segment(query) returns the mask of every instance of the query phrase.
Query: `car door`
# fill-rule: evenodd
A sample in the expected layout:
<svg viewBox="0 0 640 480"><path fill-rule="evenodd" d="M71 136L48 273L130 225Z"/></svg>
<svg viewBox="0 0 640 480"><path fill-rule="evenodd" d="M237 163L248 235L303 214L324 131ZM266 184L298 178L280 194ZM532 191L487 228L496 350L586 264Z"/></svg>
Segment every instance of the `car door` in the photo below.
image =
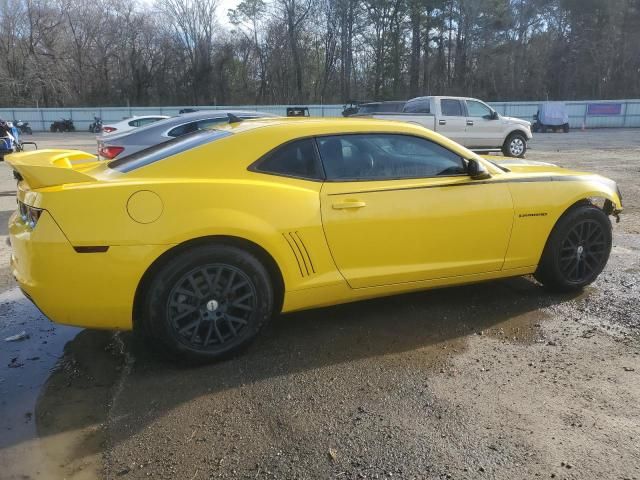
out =
<svg viewBox="0 0 640 480"><path fill-rule="evenodd" d="M436 127L437 132L463 145L467 146L466 131L466 114L465 107L462 101L458 99L446 98L439 99L440 105L440 115Z"/></svg>
<svg viewBox="0 0 640 480"><path fill-rule="evenodd" d="M438 144L421 137L391 134L348 134L317 138L317 142L326 174L326 180L321 191L321 208L324 231L333 257L339 270L353 288L367 287L474 274L501 270L506 253L513 219L513 207L507 184L473 180L466 174L466 162L455 153Z"/></svg>
<svg viewBox="0 0 640 480"><path fill-rule="evenodd" d="M466 100L467 113L466 122L467 127L466 132L466 142L468 147L480 147L487 148L500 146L503 139L502 128L501 122L497 118L493 116L493 110L487 105L479 101L478 100Z"/></svg>

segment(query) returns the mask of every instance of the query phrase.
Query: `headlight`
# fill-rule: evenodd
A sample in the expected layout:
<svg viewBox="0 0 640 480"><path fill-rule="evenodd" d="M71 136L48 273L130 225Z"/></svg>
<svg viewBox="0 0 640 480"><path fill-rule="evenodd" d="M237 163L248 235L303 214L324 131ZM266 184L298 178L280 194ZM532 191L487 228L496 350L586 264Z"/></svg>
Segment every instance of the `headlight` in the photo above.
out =
<svg viewBox="0 0 640 480"><path fill-rule="evenodd" d="M43 210L38 208L27 205L20 201L18 201L18 204L20 216L23 222L32 229L34 229L40 217Z"/></svg>

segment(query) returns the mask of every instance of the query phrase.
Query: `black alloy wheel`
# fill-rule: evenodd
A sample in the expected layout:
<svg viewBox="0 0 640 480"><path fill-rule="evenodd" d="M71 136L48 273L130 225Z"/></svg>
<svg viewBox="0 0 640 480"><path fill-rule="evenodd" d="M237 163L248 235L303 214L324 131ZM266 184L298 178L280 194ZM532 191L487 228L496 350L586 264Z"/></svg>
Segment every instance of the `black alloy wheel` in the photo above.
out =
<svg viewBox="0 0 640 480"><path fill-rule="evenodd" d="M587 219L578 223L569 231L562 244L559 256L560 268L566 279L572 282L580 283L591 277L595 272L600 273L608 257L607 243L601 223L591 219Z"/></svg>
<svg viewBox="0 0 640 480"><path fill-rule="evenodd" d="M199 349L215 349L231 343L242 337L254 311L257 307L257 295L254 285L245 273L234 266L222 264L200 266L182 276L170 291L167 304L168 318L176 336L188 347Z"/></svg>
<svg viewBox="0 0 640 480"><path fill-rule="evenodd" d="M603 270L608 260L612 244L612 232L611 223L607 215L597 206L585 202L576 205L563 214L557 222L548 238L545 248L534 276L539 281L550 291L563 292L576 291L593 282Z"/></svg>
<svg viewBox="0 0 640 480"><path fill-rule="evenodd" d="M274 295L271 277L259 259L249 252L232 245L213 244L192 247L174 256L155 272L143 295L136 329L155 340L163 354L198 361L208 361L228 357L247 347L274 313Z"/></svg>

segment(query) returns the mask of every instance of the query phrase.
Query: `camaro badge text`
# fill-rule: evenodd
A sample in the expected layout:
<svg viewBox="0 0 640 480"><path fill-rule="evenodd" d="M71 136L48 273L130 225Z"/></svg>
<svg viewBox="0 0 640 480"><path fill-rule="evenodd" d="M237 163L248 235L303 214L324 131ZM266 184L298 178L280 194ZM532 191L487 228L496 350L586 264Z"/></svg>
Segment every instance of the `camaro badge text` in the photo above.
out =
<svg viewBox="0 0 640 480"><path fill-rule="evenodd" d="M539 213L533 213L519 214L519 216L520 218L525 217L538 217L547 216L547 214L546 212L543 212Z"/></svg>

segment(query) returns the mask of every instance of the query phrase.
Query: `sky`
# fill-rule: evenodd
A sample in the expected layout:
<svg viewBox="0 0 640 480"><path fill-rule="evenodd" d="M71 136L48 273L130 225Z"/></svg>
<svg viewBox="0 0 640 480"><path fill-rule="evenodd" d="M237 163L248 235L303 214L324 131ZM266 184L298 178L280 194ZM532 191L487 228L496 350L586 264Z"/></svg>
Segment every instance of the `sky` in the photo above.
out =
<svg viewBox="0 0 640 480"><path fill-rule="evenodd" d="M229 26L229 22L227 13L228 9L232 9L236 7L240 0L219 0L219 5L217 9L217 15L219 20L222 25Z"/></svg>

